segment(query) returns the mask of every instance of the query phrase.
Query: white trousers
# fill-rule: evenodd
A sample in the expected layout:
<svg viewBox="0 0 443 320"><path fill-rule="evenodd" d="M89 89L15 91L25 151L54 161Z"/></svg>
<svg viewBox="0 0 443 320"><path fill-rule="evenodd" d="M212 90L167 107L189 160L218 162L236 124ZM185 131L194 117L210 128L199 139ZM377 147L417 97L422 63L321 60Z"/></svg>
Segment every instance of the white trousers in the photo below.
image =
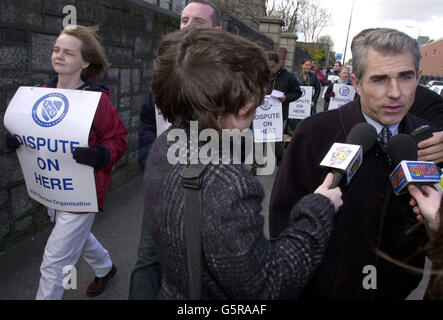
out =
<svg viewBox="0 0 443 320"><path fill-rule="evenodd" d="M64 293L63 280L66 271L65 267L75 266L81 255L93 269L97 277L103 277L112 269L112 263L108 251L100 244L91 232L92 225L94 221L96 213L76 214L52 209L48 208L48 214L55 223L54 227L46 245L40 270L41 272L39 287L36 297L37 300L58 300L62 299Z"/></svg>

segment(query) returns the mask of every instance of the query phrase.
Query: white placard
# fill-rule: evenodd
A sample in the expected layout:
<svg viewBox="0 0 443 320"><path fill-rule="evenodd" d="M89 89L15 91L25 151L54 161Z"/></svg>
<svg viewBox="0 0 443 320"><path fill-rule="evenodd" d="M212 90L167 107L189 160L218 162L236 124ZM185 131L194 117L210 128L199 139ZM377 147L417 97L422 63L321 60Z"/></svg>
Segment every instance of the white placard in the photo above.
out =
<svg viewBox="0 0 443 320"><path fill-rule="evenodd" d="M333 91L336 95L330 99L329 110L337 109L343 105L348 103L354 100L355 92L355 88L351 85L346 85L335 83L333 87Z"/></svg>
<svg viewBox="0 0 443 320"><path fill-rule="evenodd" d="M283 97L284 96L284 92L282 92L278 90L276 90L274 89L271 93L271 97L278 99Z"/></svg>
<svg viewBox="0 0 443 320"><path fill-rule="evenodd" d="M273 98L270 96L265 96L265 103L257 108L256 111L253 122L254 134L254 142L258 143L269 142L278 142L283 140L283 126L282 103L277 99Z"/></svg>
<svg viewBox="0 0 443 320"><path fill-rule="evenodd" d="M311 112L311 108L312 96L313 88L310 86L300 86L300 88L302 92L302 96L298 99L294 101L289 104L289 109L288 118L295 119L304 119L310 116Z"/></svg>
<svg viewBox="0 0 443 320"><path fill-rule="evenodd" d="M92 167L76 163L72 156L72 151L77 147L88 147L88 138L92 122L102 93L90 91L31 87L20 87L15 94L6 111L4 119L4 125L10 133L16 136L21 143L17 153L23 173L28 193L30 197L48 207L59 210L77 212L97 212L98 208L94 175Z"/></svg>
<svg viewBox="0 0 443 320"><path fill-rule="evenodd" d="M166 130L171 126L171 123L164 119L162 114L160 110L158 109L156 105L155 106L156 125L157 138L159 136Z"/></svg>
<svg viewBox="0 0 443 320"><path fill-rule="evenodd" d="M337 81L339 80L339 76L337 75L328 75L328 81L333 82L333 81Z"/></svg>

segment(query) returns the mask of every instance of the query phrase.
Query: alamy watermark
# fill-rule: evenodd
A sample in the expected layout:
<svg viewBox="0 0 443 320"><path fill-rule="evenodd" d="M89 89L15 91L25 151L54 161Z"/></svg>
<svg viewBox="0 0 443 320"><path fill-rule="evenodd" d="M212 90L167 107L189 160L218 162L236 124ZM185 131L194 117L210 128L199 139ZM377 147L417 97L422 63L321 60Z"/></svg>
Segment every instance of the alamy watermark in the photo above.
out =
<svg viewBox="0 0 443 320"><path fill-rule="evenodd" d="M64 28L71 25L77 25L77 10L75 6L73 5L67 5L63 7L63 14L67 14L64 18L62 23L63 27Z"/></svg>
<svg viewBox="0 0 443 320"><path fill-rule="evenodd" d="M363 279L362 285L365 290L376 290L377 288L377 270L375 266L371 265L367 265L363 267L362 273L366 275Z"/></svg>
<svg viewBox="0 0 443 320"><path fill-rule="evenodd" d="M173 165L178 163L183 164L196 164L200 163L205 164L257 164L257 175L270 175L274 172L276 161L274 147L274 143L269 142L263 143L254 143L253 131L249 128L241 131L238 129L221 129L221 136L217 130L209 128L198 131L198 121L190 121L189 138L185 129L177 128L172 129L168 132L167 139L170 142L176 142L168 148L167 156L168 162Z"/></svg>
<svg viewBox="0 0 443 320"><path fill-rule="evenodd" d="M73 289L77 289L77 271L75 267L76 266L68 265L63 268L63 282L62 284L64 289L67 290Z"/></svg>

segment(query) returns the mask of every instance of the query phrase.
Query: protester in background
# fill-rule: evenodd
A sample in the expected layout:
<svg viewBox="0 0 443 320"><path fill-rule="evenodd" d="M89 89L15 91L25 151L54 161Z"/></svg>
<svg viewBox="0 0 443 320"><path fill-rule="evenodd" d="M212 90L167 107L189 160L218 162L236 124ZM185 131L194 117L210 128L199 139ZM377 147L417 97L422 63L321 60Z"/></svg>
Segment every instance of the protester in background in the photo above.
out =
<svg viewBox="0 0 443 320"><path fill-rule="evenodd" d="M110 99L110 90L91 81L99 77L109 66L102 47L99 42L94 28L77 25L66 27L58 37L54 46L51 58L52 66L58 76L43 86L50 88L97 91L102 93L93 121L88 141L89 147L77 147L73 152L73 157L77 163L93 167L97 193L98 207L102 211L110 182L113 166L125 153L127 131ZM67 266L75 266L81 256L94 269L95 277L87 289L87 295L93 297L103 292L108 281L117 271L111 260L109 253L99 242L90 231L96 215L96 212L67 212L48 208L48 215L55 224L45 248L41 269L41 277L36 299L46 299L57 300L62 299L64 293L63 282L63 269ZM7 145L11 150L18 147L17 140L14 147L14 137L8 136Z"/></svg>
<svg viewBox="0 0 443 320"><path fill-rule="evenodd" d="M311 110L311 115L316 114L316 107L317 101L321 92L321 85L317 77L314 73L310 71L311 69L312 63L310 59L306 58L301 61L301 71L295 73L296 78L300 86L309 86L313 87L312 93ZM296 119L288 119L287 123L285 127L285 133L292 137L294 134L298 126L302 120Z"/></svg>
<svg viewBox="0 0 443 320"><path fill-rule="evenodd" d="M255 44L239 36L206 28L198 29L191 28L168 34L161 40L154 66L152 87L155 103L172 126L155 141L147 160L145 172L145 208L162 267L162 287L159 294L159 299L187 299L188 276L184 230L184 194L180 174L186 164L168 162L168 150L174 144L166 138L170 134L189 132L191 121L198 121L198 128L210 128L219 133L224 129L247 129L252 121L256 108L263 103L268 87L270 74L265 53ZM289 226L278 239L270 242L263 235L263 218L260 214L264 193L260 184L242 164L225 163L220 153L216 158L219 164L208 164L202 178L201 200L202 216L201 226L202 236L202 252L201 275L202 299L257 299L288 298L299 292L321 259L332 227L333 213L341 204L339 189L327 189L333 179L330 174L314 194L307 196L291 210ZM186 134L187 141L182 142L184 146L188 145L190 136Z"/></svg>
<svg viewBox="0 0 443 320"><path fill-rule="evenodd" d="M300 97L302 93L297 80L294 74L288 71L287 69L280 65L280 61L278 53L268 53L268 65L271 71L271 79L269 87L268 94L271 94L273 90L277 90L285 94L280 98L277 99L282 102L283 119L284 121L288 119L289 103L296 100Z"/></svg>
<svg viewBox="0 0 443 320"><path fill-rule="evenodd" d="M325 77L325 76L321 70L320 69L319 63L317 61L313 61L311 71L316 74L318 79L319 79L321 85L323 84Z"/></svg>
<svg viewBox="0 0 443 320"><path fill-rule="evenodd" d="M141 170L144 171L145 164L147 156L151 147L157 136L157 129L155 111L155 107L153 101L152 93L149 89L141 108L140 119L138 142L139 147L138 154L138 162Z"/></svg>
<svg viewBox="0 0 443 320"><path fill-rule="evenodd" d="M338 75L339 79L331 83L326 90L325 94L324 95L324 111L328 110L329 103L331 98L335 97L335 91L334 93L333 88L335 83L346 85L352 85L352 83L349 77L349 68L347 67L341 67Z"/></svg>
<svg viewBox="0 0 443 320"><path fill-rule="evenodd" d="M301 86L311 86L313 89L311 107L311 115L316 114L316 107L317 101L321 92L321 86L316 74L310 72L312 64L311 59L303 59L301 63L301 71L296 73L296 77L298 82Z"/></svg>
<svg viewBox="0 0 443 320"><path fill-rule="evenodd" d="M147 300L156 299L158 293L160 289L161 271L156 250L155 245L150 234L146 219L145 213L142 220L141 237L139 247L137 253L138 259L131 274L129 292L129 300ZM190 1L182 11L180 28L192 27L211 28L221 31L221 15L219 10L213 3L203 0L198 1ZM143 103L140 114L139 147L138 156L140 168L144 171L147 156L153 143L157 136L157 128L155 110L152 93L149 91Z"/></svg>
<svg viewBox="0 0 443 320"><path fill-rule="evenodd" d="M268 53L268 65L271 71L271 79L268 94L271 94L273 90L277 90L285 94L279 99L282 103L283 123L284 133L288 133L286 130L287 123L289 123L291 119L288 119L289 108L289 104L301 97L302 93L298 82L295 75L280 65L280 60L277 53ZM278 166L283 158L284 148L284 141L275 143L275 152L277 164Z"/></svg>
<svg viewBox="0 0 443 320"><path fill-rule="evenodd" d="M329 86L332 82L332 80L330 76L338 76L339 71L342 65L341 64L339 61L336 61L332 69L328 69L325 76L324 85L325 85Z"/></svg>
<svg viewBox="0 0 443 320"><path fill-rule="evenodd" d="M410 235L405 233L416 221L414 212L410 208L408 195L394 196L389 176L393 169L385 149L386 138L397 133L408 134L427 122L408 113L413 103L421 72L419 66L421 54L418 42L400 31L385 28L364 30L354 37L351 47L353 60L353 84L360 98L337 109L322 113L304 120L292 140L276 178L270 204L270 235L277 236L287 225L286 211L302 197L312 191L326 173L318 166L334 142L345 142L349 132L357 123L367 122L375 127L379 136L379 142L365 154L362 164L348 186L343 188L344 205L337 216L336 225L321 266L312 278L300 298L309 299L405 299L421 280L423 274L413 274L378 257L375 253L376 249L420 269L424 266L424 253L416 254L428 240L424 226L416 228ZM362 285L366 276L364 266L376 266L376 283L366 287Z"/></svg>

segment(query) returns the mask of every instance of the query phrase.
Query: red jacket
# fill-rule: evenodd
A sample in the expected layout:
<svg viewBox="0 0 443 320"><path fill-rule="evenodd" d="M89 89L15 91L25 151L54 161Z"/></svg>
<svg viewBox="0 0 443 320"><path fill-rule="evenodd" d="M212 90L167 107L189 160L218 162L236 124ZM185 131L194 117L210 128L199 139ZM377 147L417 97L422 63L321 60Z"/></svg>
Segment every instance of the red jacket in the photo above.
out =
<svg viewBox="0 0 443 320"><path fill-rule="evenodd" d="M112 104L109 98L111 91L107 88L89 81L87 81L77 90L98 91L102 93L93 121L89 136L88 142L89 146L98 145L103 145L110 151L110 159L108 163L99 169L94 171L98 205L99 209L103 210L103 206L105 201L111 178L113 165L123 156L126 150L126 136L128 132L120 118L116 109ZM59 79L55 78L44 85L44 87L55 88L58 80Z"/></svg>

